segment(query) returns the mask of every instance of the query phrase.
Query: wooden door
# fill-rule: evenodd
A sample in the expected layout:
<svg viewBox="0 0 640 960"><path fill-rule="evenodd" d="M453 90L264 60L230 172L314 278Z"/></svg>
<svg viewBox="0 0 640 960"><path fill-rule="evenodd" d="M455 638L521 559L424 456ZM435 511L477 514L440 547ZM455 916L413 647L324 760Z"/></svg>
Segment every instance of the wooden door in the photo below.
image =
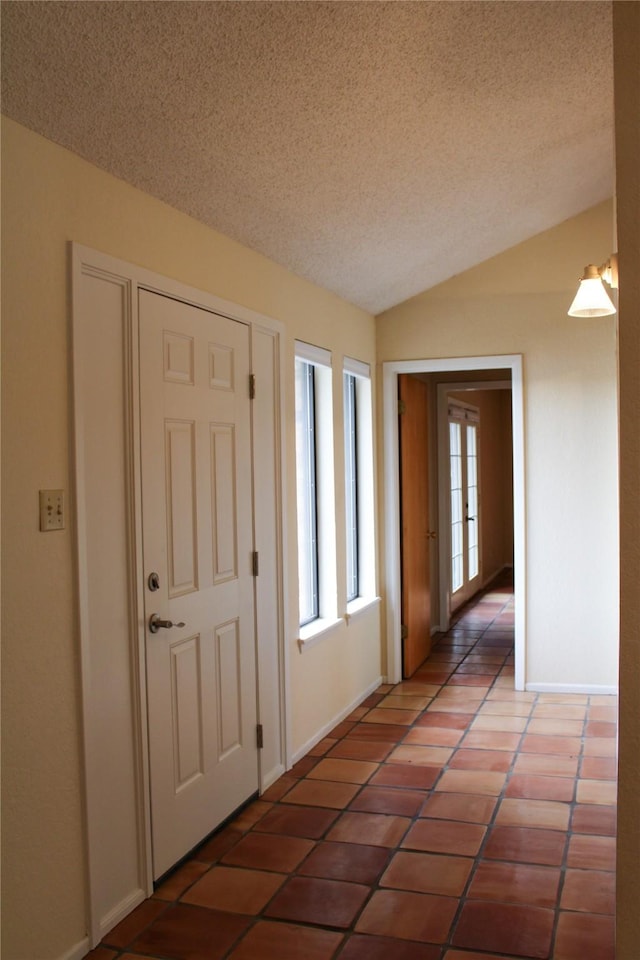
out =
<svg viewBox="0 0 640 960"><path fill-rule="evenodd" d="M410 375L400 375L398 379L400 407L399 427L402 531L401 548L403 650L403 677L411 676L428 655L431 649L430 546L428 495L428 387L426 383Z"/></svg>
<svg viewBox="0 0 640 960"><path fill-rule="evenodd" d="M254 606L249 378L249 331L246 325L155 293L141 291L139 299L143 547L145 587L146 647L154 878L162 875L258 788L256 665ZM156 632L149 627L153 614L166 622Z"/></svg>

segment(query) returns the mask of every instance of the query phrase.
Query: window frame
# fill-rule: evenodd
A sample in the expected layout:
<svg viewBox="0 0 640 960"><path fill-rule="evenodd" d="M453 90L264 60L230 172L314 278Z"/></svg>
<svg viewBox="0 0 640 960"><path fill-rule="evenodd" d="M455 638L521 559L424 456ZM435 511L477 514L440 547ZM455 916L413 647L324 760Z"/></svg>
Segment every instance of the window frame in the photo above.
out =
<svg viewBox="0 0 640 960"><path fill-rule="evenodd" d="M345 555L346 620L348 624L351 617L378 601L376 586L375 464L373 428L373 399L370 367L368 363L345 356L343 362L343 391L346 376L353 376L355 383L355 437L357 525L357 572L358 590L357 595L350 597L348 586L348 559ZM348 554L347 534L348 516L345 502L345 554ZM345 460L345 499L348 495L346 487L348 480Z"/></svg>

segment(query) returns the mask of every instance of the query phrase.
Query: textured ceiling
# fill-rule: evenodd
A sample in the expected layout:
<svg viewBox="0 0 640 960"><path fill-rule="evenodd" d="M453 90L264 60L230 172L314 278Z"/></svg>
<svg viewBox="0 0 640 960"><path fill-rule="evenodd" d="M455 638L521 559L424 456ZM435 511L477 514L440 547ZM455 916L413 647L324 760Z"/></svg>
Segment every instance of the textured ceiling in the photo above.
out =
<svg viewBox="0 0 640 960"><path fill-rule="evenodd" d="M7 115L119 177L376 314L609 197L613 190L613 115L611 13L609 2L456 1L263 2L174 0L131 2L11 2L2 2L2 109Z"/></svg>

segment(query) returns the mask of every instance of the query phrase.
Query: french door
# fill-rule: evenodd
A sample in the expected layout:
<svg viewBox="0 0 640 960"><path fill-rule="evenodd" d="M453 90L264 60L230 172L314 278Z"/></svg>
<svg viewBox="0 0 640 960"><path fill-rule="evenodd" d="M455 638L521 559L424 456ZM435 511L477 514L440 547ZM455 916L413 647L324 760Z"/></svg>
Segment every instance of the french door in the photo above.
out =
<svg viewBox="0 0 640 960"><path fill-rule="evenodd" d="M480 533L479 444L479 410L469 405L450 401L448 411L450 502L450 608L453 613L480 588L481 580Z"/></svg>

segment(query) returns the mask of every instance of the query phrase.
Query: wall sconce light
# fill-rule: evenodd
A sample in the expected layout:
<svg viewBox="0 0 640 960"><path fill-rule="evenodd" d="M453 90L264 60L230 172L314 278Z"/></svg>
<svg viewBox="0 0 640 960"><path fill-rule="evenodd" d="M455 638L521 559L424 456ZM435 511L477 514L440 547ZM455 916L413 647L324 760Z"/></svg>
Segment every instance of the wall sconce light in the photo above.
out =
<svg viewBox="0 0 640 960"><path fill-rule="evenodd" d="M597 317L615 314L616 309L602 282L604 280L613 288L618 288L617 254L612 254L609 260L600 267L590 264L586 266L576 295L568 311L568 316L579 317Z"/></svg>

